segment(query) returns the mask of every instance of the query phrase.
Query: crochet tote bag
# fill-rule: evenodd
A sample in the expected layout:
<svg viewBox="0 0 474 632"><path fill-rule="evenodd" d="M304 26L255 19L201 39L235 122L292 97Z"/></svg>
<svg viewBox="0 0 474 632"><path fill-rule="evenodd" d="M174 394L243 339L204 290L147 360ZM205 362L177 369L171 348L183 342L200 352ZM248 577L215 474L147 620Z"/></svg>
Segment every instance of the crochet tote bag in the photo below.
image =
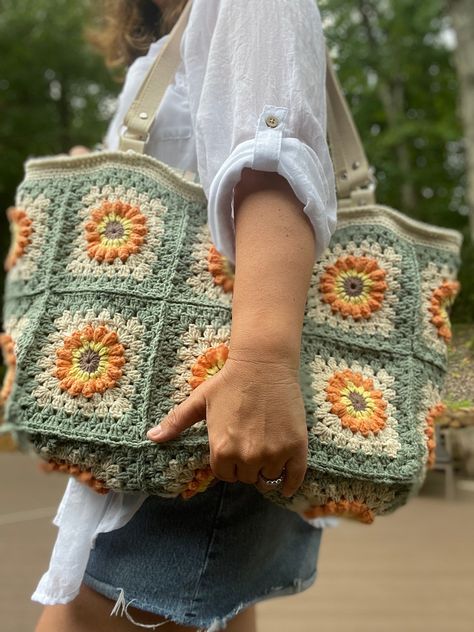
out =
<svg viewBox="0 0 474 632"><path fill-rule="evenodd" d="M20 447L38 454L48 468L72 473L101 493L109 490L189 497L215 482L209 463L209 446L205 419L184 431L178 438L158 445L148 440L145 432L225 363L230 338L233 268L212 244L207 223L207 202L201 185L143 152L154 114L179 61L179 42L190 8L189 2L125 119L126 128L120 151L27 160L25 177L18 189L15 207L8 210L13 242L5 262L7 273L4 299L2 345L8 368L1 394L4 405L5 428L12 431ZM332 514L350 516L367 523L405 503L419 489L434 453L433 419L443 410L440 395L450 331L448 308L458 289L456 278L461 240L459 233L420 223L375 202L369 167L354 123L328 58L327 88L329 141L337 179L339 206L338 228L324 256L314 267L303 327L300 380L306 409L309 440L308 466L304 483L291 499L274 489L265 493L269 500L310 517Z"/></svg>

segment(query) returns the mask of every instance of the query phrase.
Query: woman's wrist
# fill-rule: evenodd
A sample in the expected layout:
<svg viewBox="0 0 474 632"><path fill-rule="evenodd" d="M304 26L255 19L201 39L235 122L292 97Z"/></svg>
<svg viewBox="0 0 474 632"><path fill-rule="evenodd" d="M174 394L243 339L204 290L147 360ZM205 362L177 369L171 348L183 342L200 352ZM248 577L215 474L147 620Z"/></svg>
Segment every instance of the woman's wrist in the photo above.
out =
<svg viewBox="0 0 474 632"><path fill-rule="evenodd" d="M258 320L247 319L245 323L239 322L238 326L233 322L230 343L230 350L234 357L243 358L254 361L283 363L296 368L299 366L301 339L301 328L295 323L270 323L262 317Z"/></svg>

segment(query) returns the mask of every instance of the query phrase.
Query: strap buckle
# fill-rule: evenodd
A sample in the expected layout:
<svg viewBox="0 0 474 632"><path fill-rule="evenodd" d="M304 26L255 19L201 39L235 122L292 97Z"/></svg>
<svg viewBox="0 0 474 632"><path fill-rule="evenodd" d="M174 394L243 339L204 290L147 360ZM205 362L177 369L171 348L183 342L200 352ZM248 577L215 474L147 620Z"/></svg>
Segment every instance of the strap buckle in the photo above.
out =
<svg viewBox="0 0 474 632"><path fill-rule="evenodd" d="M338 207L345 208L356 206L367 206L376 204L376 198L375 194L377 182L375 175L375 171L373 167L369 165L369 174L365 184L355 187L349 192L349 196L338 200Z"/></svg>
<svg viewBox="0 0 474 632"><path fill-rule="evenodd" d="M127 127L120 136L119 147L120 151L127 151L131 150L141 154L145 153L145 146L149 140L150 134L143 135L131 132Z"/></svg>

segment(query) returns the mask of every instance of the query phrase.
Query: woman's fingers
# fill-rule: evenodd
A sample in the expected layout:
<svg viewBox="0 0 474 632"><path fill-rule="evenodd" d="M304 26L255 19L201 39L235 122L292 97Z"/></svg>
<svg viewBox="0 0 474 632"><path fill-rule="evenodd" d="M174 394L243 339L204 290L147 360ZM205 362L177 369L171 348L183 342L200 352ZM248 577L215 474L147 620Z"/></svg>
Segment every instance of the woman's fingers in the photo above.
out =
<svg viewBox="0 0 474 632"><path fill-rule="evenodd" d="M279 487L283 496L290 497L299 489L304 480L307 467L307 454L305 451L304 455L302 454L294 456L288 460L285 466L286 472L284 479L283 486Z"/></svg>
<svg viewBox="0 0 474 632"><path fill-rule="evenodd" d="M236 370L230 372L226 365L218 373L197 388L180 404L172 409L157 426L148 430L147 437L157 443L175 439L183 431L199 421L206 420L209 439L210 467L216 478L230 483L238 481L255 485L263 492L273 489L288 497L293 495L303 483L307 467L308 438L303 406L301 400L301 414L294 410L294 387L290 385L288 397L290 401L286 414L273 414L272 409L280 411L279 404L283 396L280 392L288 386L280 384L272 397L268 392L268 382L259 385ZM284 473L284 481L278 486L266 485L259 474L269 479L277 479ZM258 402L260 387L262 391L261 397L270 399L268 405L260 408L253 403L254 398Z"/></svg>
<svg viewBox="0 0 474 632"><path fill-rule="evenodd" d="M150 429L147 433L147 437L151 440L157 442L170 440L175 438L185 429L206 418L206 401L204 394L197 389L183 402L171 410L161 422L158 426Z"/></svg>
<svg viewBox="0 0 474 632"><path fill-rule="evenodd" d="M210 443L210 467L215 477L221 480L232 483L240 480L237 474L237 469L233 459L220 456L215 454L212 443Z"/></svg>
<svg viewBox="0 0 474 632"><path fill-rule="evenodd" d="M261 468L261 462L255 463L253 464L240 461L236 464L237 479L242 482L250 484L256 484L258 481L258 475Z"/></svg>

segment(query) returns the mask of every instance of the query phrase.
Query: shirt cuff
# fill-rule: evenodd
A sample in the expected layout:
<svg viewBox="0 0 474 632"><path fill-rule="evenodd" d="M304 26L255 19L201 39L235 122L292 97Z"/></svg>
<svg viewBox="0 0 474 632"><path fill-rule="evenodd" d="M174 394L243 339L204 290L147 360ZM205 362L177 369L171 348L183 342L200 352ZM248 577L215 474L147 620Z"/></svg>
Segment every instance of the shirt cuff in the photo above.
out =
<svg viewBox="0 0 474 632"><path fill-rule="evenodd" d="M256 138L239 143L221 167L210 184L208 198L208 222L213 242L218 251L235 264L234 193L234 188L241 179L241 173L244 168L250 168L266 171L277 172L287 179L296 196L304 206L304 211L310 220L314 230L316 247L316 260L320 259L336 228L337 216L337 200L334 181L329 182L316 151L297 138L275 138L276 134L272 137L270 128L266 139L257 132Z"/></svg>

